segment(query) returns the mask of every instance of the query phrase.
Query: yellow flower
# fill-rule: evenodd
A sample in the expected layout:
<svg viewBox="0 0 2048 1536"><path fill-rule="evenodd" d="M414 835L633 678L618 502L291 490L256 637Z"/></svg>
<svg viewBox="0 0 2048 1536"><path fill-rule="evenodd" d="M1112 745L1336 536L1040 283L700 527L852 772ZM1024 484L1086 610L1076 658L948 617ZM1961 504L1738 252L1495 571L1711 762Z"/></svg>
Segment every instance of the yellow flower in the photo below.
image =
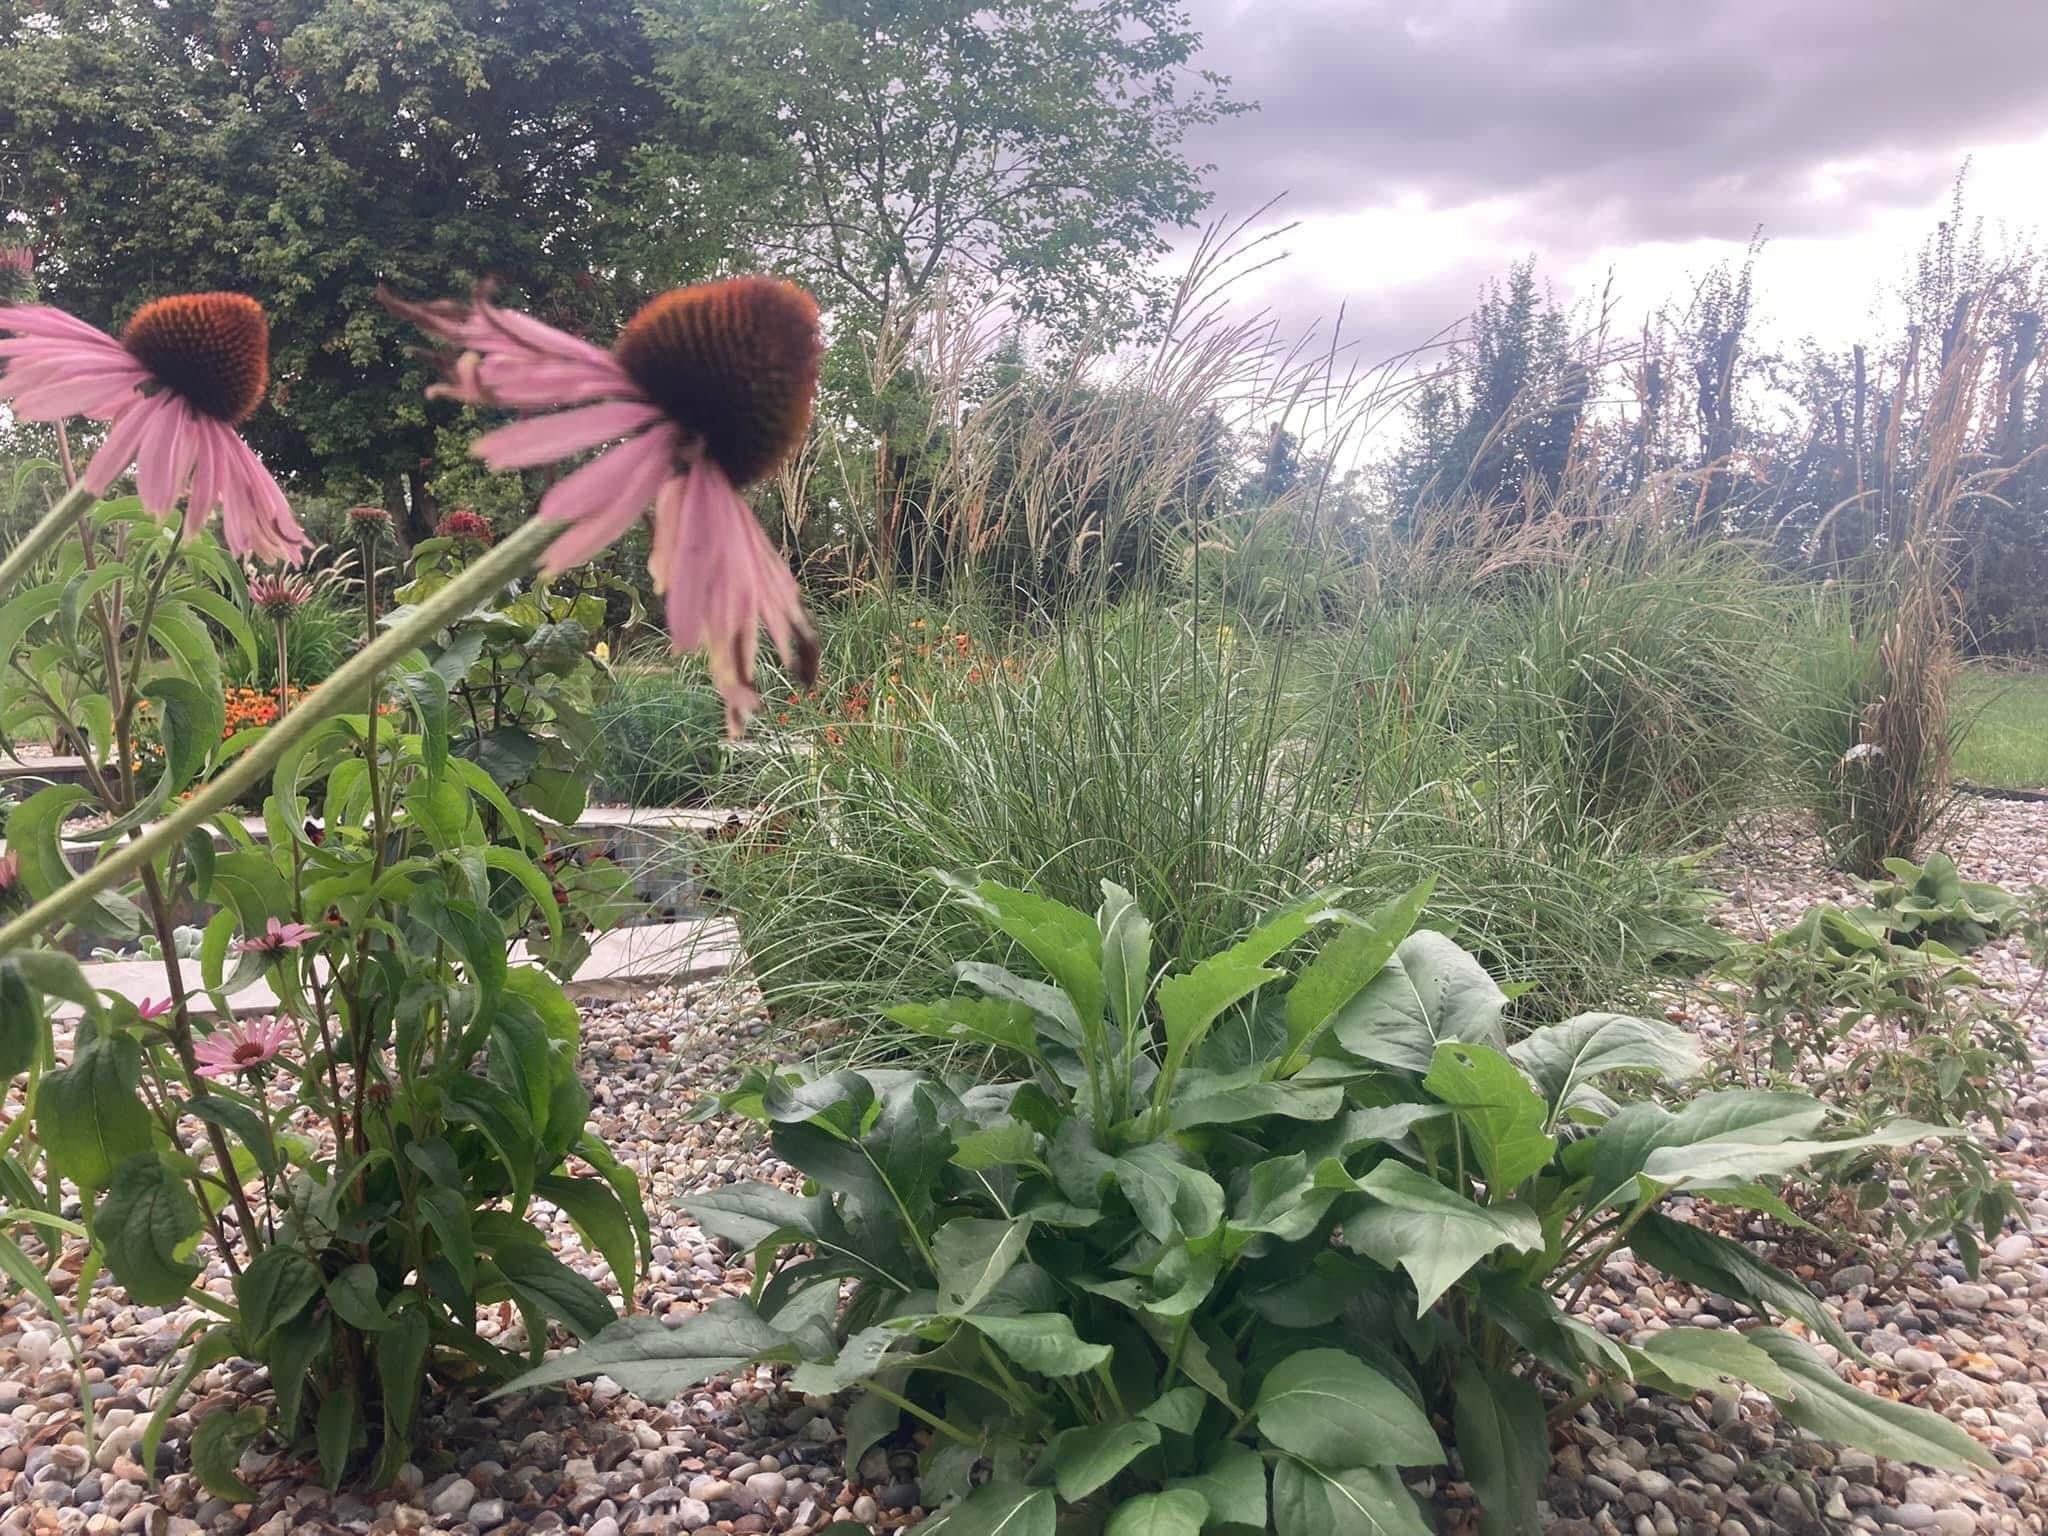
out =
<svg viewBox="0 0 2048 1536"><path fill-rule="evenodd" d="M608 663L610 658L610 650L607 642L599 640L594 649L594 654L597 660L602 663Z"/></svg>

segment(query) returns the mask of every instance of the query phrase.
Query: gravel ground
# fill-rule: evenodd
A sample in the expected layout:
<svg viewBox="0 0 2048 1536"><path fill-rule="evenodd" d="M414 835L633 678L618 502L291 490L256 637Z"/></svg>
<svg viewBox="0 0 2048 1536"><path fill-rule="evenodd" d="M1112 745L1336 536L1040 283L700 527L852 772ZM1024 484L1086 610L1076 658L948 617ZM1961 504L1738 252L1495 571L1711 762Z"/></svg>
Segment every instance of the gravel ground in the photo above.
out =
<svg viewBox="0 0 2048 1536"><path fill-rule="evenodd" d="M635 1536L639 1533L898 1530L921 1519L913 1458L872 1452L849 1483L830 1405L788 1395L771 1373L747 1374L666 1405L641 1403L608 1381L482 1406L429 1404L421 1452L394 1488L369 1498L321 1491L310 1468L250 1454L240 1470L261 1495L252 1505L210 1498L189 1472L185 1446L195 1420L263 1385L261 1369L233 1360L201 1374L170 1425L153 1484L136 1460L141 1426L197 1312L126 1306L102 1283L77 1324L81 1363L33 1303L17 1298L0 1319L0 1532L176 1535L257 1530L268 1536L435 1531ZM2019 1087L2004 1163L2037 1230L2005 1234L1973 1283L1949 1254L1925 1256L1899 1285L1875 1293L1869 1268L1808 1265L1805 1275L1874 1364L1841 1366L1870 1389L1945 1412L1993 1450L1998 1471L1937 1476L1827 1447L1782 1423L1765 1400L1749 1394L1682 1401L1630 1394L1583 1410L1563 1431L1545 1497L1551 1536L1763 1536L1826 1531L2048 1533L2048 1003L2036 995L2027 1021L2040 1062ZM685 1112L758 1053L763 1021L743 987L729 982L590 1006L584 1029L595 1128L642 1177L658 1246L635 1303L678 1322L716 1295L745 1292L751 1274L675 1209L677 1194L713 1183L795 1177L732 1123L688 1124ZM1785 925L1815 899L1854 900L1854 886L1826 870L1808 839L1759 828L1717 863L1724 924L1749 935ZM2048 803L1976 802L1948 840L1966 874L2018 887L2048 882ZM1588 1320L1626 1338L1679 1321L1725 1326L1741 1309L1639 1273L1623 1253L1581 1303ZM2016 999L2039 980L2018 943L2005 940L1975 956L1981 974ZM1432 1489L1445 1533L1474 1528L1469 1489L1449 1480ZM612 1287L606 1267L558 1221L558 1249L602 1287ZM80 1363L97 1410L98 1444L87 1450L76 1399ZM75 1287L76 1254L57 1281Z"/></svg>

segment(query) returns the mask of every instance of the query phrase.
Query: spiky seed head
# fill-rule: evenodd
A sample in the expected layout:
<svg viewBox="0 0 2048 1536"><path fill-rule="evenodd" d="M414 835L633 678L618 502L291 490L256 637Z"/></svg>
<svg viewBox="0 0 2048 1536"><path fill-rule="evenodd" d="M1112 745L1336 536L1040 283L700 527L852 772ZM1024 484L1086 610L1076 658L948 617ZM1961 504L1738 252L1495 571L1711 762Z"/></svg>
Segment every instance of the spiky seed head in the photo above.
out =
<svg viewBox="0 0 2048 1536"><path fill-rule="evenodd" d="M263 308L255 300L236 293L213 292L165 297L143 305L130 320L122 336L123 344L156 378L198 410L234 425L246 420L262 401L267 382L268 324Z"/></svg>
<svg viewBox="0 0 2048 1536"><path fill-rule="evenodd" d="M457 508L444 515L437 523L434 532L434 537L482 546L489 546L495 538L490 521L470 508Z"/></svg>
<svg viewBox="0 0 2048 1536"><path fill-rule="evenodd" d="M704 450L736 486L744 486L772 472L800 445L809 422L822 353L816 301L796 285L763 276L747 276L674 289L647 303L624 328L614 349L618 360L644 392L684 430L702 441Z"/></svg>
<svg viewBox="0 0 2048 1536"><path fill-rule="evenodd" d="M286 619L312 597L312 585L305 577L286 572L251 573L247 585L252 606L272 620Z"/></svg>
<svg viewBox="0 0 2048 1536"><path fill-rule="evenodd" d="M347 517L350 526L361 542L374 545L391 534L394 519L386 508L369 505L359 505L348 508Z"/></svg>

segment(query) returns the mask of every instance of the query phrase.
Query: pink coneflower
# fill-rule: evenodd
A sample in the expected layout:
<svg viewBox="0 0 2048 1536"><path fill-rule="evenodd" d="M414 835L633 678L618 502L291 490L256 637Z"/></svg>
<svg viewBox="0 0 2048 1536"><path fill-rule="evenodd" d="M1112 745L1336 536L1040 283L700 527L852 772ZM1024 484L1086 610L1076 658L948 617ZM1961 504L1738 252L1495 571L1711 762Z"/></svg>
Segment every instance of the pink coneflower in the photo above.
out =
<svg viewBox="0 0 2048 1536"><path fill-rule="evenodd" d="M703 646L734 735L760 704L754 680L758 630L765 625L785 660L808 681L816 674L817 648L793 577L737 490L773 471L801 441L808 423L821 354L816 303L793 285L757 275L673 290L649 302L632 318L610 352L479 296L471 304L387 304L462 350L439 392L465 402L543 414L484 435L471 450L495 471L530 468L617 443L549 488L538 509L546 519L577 525L553 544L545 559L550 574L586 561L612 543L652 504L654 529L649 567L676 651Z"/></svg>
<svg viewBox="0 0 2048 1536"><path fill-rule="evenodd" d="M232 1023L218 1027L204 1039L195 1042L193 1049L200 1077L222 1078L263 1065L276 1057L293 1036L292 1020L279 1016L258 1022Z"/></svg>
<svg viewBox="0 0 2048 1536"><path fill-rule="evenodd" d="M86 468L84 484L96 496L103 495L133 465L144 508L161 520L185 497L187 533L197 532L218 504L228 547L237 554L294 561L308 544L279 486L234 429L261 403L267 383L268 320L255 300L233 293L205 293L157 299L139 309L118 340L60 310L42 305L0 306L0 358L6 359L0 394L24 420L52 421L76 414L112 423L107 438Z"/></svg>
<svg viewBox="0 0 2048 1536"><path fill-rule="evenodd" d="M382 507L367 505L359 505L349 508L346 516L352 530L366 543L374 544L391 535L393 525L393 518L389 511Z"/></svg>
<svg viewBox="0 0 2048 1536"><path fill-rule="evenodd" d="M252 569L248 574L248 592L251 604L260 612L273 620L287 618L312 598L313 586L305 576L285 571L263 572Z"/></svg>
<svg viewBox="0 0 2048 1536"><path fill-rule="evenodd" d="M319 932L311 926L298 922L282 923L274 916L267 920L266 930L261 934L239 940L235 946L237 953L276 954L288 949L295 949L317 938Z"/></svg>
<svg viewBox="0 0 2048 1536"><path fill-rule="evenodd" d="M161 1000L145 998L137 1006L139 1017L146 1022L174 1013L177 1005L174 1000L166 998Z"/></svg>

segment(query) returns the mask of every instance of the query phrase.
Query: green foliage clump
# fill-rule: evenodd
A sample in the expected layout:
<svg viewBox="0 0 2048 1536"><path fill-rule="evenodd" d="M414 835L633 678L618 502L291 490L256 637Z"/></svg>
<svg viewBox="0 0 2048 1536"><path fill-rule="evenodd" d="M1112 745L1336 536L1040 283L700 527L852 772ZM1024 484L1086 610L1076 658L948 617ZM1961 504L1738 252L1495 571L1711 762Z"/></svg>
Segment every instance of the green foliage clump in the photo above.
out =
<svg viewBox="0 0 2048 1536"><path fill-rule="evenodd" d="M688 806L703 803L724 759L725 717L722 702L710 687L668 672L624 671L614 679L611 690L593 712L595 777L599 791L638 807Z"/></svg>
<svg viewBox="0 0 2048 1536"><path fill-rule="evenodd" d="M693 1219L756 1258L757 1286L674 1328L633 1318L519 1379L525 1387L602 1372L653 1401L754 1361L792 1366L797 1391L849 1394L847 1463L917 1427L928 1432L919 1483L948 1533L1261 1529L1283 1536L1421 1536L1431 1528L1402 1471L1446 1463L1445 1424L1492 1533L1532 1533L1548 1456L1544 1377L1580 1393L1626 1381L1687 1396L1743 1382L1770 1395L1795 1426L1896 1457L1946 1466L1990 1464L1982 1448L1940 1417L1857 1391L1805 1340L1766 1321L1785 1316L1849 1354L1855 1347L1806 1289L1738 1243L1661 1209L1671 1195L1771 1205L1768 1181L1856 1146L1909 1144L1931 1133L1903 1122L1840 1137L1826 1106L1799 1092L1702 1092L1673 1113L1627 1085L1686 1080L1700 1065L1691 1040L1668 1024L1589 1012L1506 1042L1503 991L1472 956L1418 922L1427 885L1364 915L1319 892L1188 967L1160 963L1150 919L1128 890L1105 881L1097 914L985 880L959 889L967 910L1036 964L1037 977L974 960L958 967L967 991L891 1011L898 1027L946 1043L980 1073L755 1069L722 1099L761 1126L812 1192L745 1183L684 1197ZM1622 1244L1642 1262L1752 1308L1760 1324L1739 1330L1680 1327L1624 1341L1575 1318L1570 1303Z"/></svg>

